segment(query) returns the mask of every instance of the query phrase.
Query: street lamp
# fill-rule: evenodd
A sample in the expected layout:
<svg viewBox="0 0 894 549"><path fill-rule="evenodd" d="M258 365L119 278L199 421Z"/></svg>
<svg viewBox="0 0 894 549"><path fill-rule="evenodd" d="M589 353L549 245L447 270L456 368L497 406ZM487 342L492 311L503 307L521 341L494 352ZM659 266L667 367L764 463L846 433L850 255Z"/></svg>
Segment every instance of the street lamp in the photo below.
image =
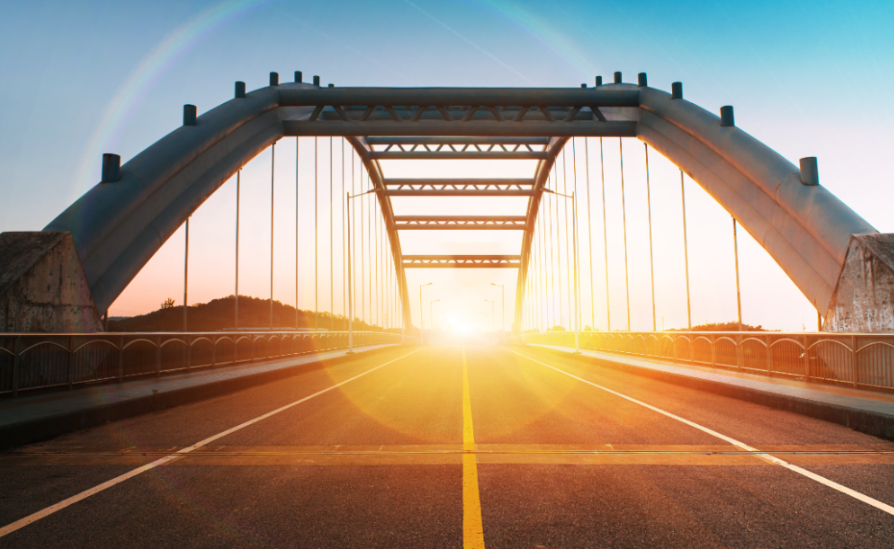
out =
<svg viewBox="0 0 894 549"><path fill-rule="evenodd" d="M501 306L502 310L501 327L501 342L505 344L505 296L504 285L500 285L493 283L490 285L501 288Z"/></svg>
<svg viewBox="0 0 894 549"><path fill-rule="evenodd" d="M419 295L420 305L420 325L421 339L421 343L424 344L424 313L422 297L422 288L433 284L433 282L428 283L420 285Z"/></svg>
<svg viewBox="0 0 894 549"><path fill-rule="evenodd" d="M486 299L483 300L491 303L492 308L491 323L491 327L492 333L495 332L494 327L494 301Z"/></svg>
<svg viewBox="0 0 894 549"><path fill-rule="evenodd" d="M434 303L438 302L441 300L439 299L431 301L430 302L430 316L431 324L433 332L432 337L432 343L434 343L435 325L433 313L433 307Z"/></svg>
<svg viewBox="0 0 894 549"><path fill-rule="evenodd" d="M574 354L580 354L579 335L579 307L579 279L578 272L579 268L578 233L578 226L576 200L574 191L569 195L563 194L547 188L543 188L543 191L572 200L573 218L573 237L574 259L574 293L575 317L574 330L575 349Z"/></svg>
<svg viewBox="0 0 894 549"><path fill-rule="evenodd" d="M348 278L350 282L348 285L349 331L349 349L347 354L354 354L353 347L353 299L352 294L354 281L353 280L351 257L352 257L351 246L352 235L350 222L351 218L350 213L350 204L351 199L371 193L376 189L370 189L369 191L352 196L347 192L346 204L347 230L348 235L347 242L348 243L347 250L348 261L347 265L348 269Z"/></svg>

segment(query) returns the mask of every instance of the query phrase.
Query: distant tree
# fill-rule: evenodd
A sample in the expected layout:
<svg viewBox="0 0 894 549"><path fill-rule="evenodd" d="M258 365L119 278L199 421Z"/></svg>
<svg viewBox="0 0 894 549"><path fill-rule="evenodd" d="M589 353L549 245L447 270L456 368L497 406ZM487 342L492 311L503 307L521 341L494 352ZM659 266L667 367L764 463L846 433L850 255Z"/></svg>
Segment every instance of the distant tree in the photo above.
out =
<svg viewBox="0 0 894 549"><path fill-rule="evenodd" d="M165 309L170 309L174 308L175 300L171 298L168 298L161 304L160 309L164 310Z"/></svg>

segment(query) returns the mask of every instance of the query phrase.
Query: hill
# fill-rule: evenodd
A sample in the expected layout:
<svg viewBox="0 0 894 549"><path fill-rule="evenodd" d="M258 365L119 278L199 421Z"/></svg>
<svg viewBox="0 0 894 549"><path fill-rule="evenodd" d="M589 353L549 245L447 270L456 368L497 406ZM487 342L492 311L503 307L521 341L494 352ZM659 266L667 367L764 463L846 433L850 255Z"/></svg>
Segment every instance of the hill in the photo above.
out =
<svg viewBox="0 0 894 549"><path fill-rule="evenodd" d="M150 332L181 331L183 327L183 306L174 306L171 301L156 311L142 315L109 320L109 332ZM187 314L188 330L197 332L208 331L225 331L234 329L235 296L231 295L208 302L188 306ZM247 296L239 296L239 327L266 329L270 327L270 300ZM347 318L341 315L334 316L327 312L316 313L312 311L298 310L298 328L318 328L339 331L348 329ZM296 309L292 306L273 300L273 324L275 328L288 330L296 328ZM383 331L382 327L372 326L355 318L354 329L360 331Z"/></svg>

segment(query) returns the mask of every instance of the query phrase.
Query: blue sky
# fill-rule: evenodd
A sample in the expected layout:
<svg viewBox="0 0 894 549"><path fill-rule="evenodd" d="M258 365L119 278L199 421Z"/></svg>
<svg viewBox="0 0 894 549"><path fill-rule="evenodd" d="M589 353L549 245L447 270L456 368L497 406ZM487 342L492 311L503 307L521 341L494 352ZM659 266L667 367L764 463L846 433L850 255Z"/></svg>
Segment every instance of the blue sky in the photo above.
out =
<svg viewBox="0 0 894 549"><path fill-rule="evenodd" d="M801 156L818 156L821 182L882 232L894 231L889 205L892 196L894 108L888 98L894 85L894 2L762 2L705 4L696 2L546 2L498 0L435 2L421 0L385 2L282 2L46 2L6 3L0 10L0 74L4 75L0 96L1 230L38 230L98 180L101 152L116 152L127 160L180 124L182 104L193 103L203 112L230 98L234 80L246 80L249 90L266 85L268 72L277 70L287 81L295 69L341 86L574 86L620 69L631 82L639 71L648 72L650 85L668 90L672 81L683 81L688 99L716 113L721 105L735 105L737 124L794 162ZM777 324L788 328L805 314L796 294L790 303L800 311ZM756 308L752 321L771 314ZM763 266L751 276L764 276Z"/></svg>

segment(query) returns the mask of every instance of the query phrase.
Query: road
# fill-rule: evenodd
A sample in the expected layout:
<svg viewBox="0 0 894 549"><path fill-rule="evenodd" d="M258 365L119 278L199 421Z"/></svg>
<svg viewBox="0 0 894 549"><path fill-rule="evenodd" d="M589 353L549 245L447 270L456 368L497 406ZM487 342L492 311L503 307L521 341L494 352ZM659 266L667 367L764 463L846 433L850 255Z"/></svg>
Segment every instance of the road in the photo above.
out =
<svg viewBox="0 0 894 549"><path fill-rule="evenodd" d="M310 368L291 378L228 395L75 433L0 455L0 525L1 547L408 547L681 547L892 547L894 500L894 444L834 424L597 366L575 357L529 347L392 347L345 363Z"/></svg>

